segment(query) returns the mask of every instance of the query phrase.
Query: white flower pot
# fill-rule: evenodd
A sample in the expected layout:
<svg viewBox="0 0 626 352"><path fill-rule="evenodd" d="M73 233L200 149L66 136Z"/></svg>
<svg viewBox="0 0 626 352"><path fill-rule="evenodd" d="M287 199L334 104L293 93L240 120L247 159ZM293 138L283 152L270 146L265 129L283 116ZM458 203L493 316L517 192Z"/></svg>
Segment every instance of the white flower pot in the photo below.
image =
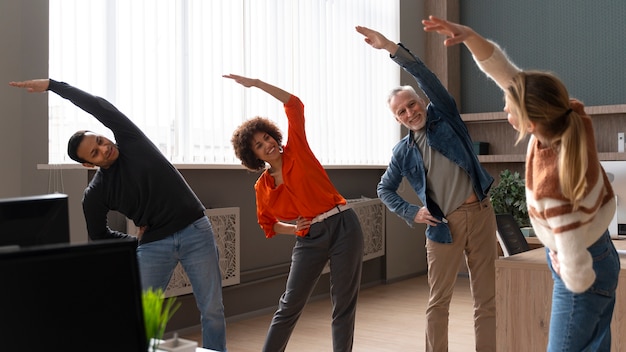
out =
<svg viewBox="0 0 626 352"><path fill-rule="evenodd" d="M520 229L525 237L535 237L535 233L533 228L531 227L521 227Z"/></svg>
<svg viewBox="0 0 626 352"><path fill-rule="evenodd" d="M158 344L157 349L153 352L195 352L199 344L195 341L189 340L175 337L175 338L164 340Z"/></svg>

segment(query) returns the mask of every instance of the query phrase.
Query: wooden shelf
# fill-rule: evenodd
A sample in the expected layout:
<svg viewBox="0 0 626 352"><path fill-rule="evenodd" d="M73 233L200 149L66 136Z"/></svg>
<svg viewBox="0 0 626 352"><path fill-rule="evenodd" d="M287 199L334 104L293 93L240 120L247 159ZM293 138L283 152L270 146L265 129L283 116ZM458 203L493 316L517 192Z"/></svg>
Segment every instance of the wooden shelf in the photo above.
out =
<svg viewBox="0 0 626 352"><path fill-rule="evenodd" d="M602 161L625 161L626 159L626 153L609 152L606 152L602 153L598 153L599 159Z"/></svg>
<svg viewBox="0 0 626 352"><path fill-rule="evenodd" d="M517 154L508 155L478 155L478 158L481 163L521 163L525 162L525 155ZM605 153L598 153L600 161L626 161L626 153L607 152Z"/></svg>
<svg viewBox="0 0 626 352"><path fill-rule="evenodd" d="M479 161L489 168L491 172L499 173L500 169L505 168L523 169L527 143L523 141L515 145L517 134L508 123L506 112L494 112L462 114L462 119L466 124L474 141L481 141L489 144L489 155L478 155ZM599 160L604 161L626 161L626 153L617 153L617 132L626 132L626 103L616 105L592 106L585 107L585 111L591 116L593 122ZM519 166L511 165L512 164L519 164ZM499 164L510 164L505 166Z"/></svg>
<svg viewBox="0 0 626 352"><path fill-rule="evenodd" d="M525 162L525 155L517 154L513 155L478 155L478 158L481 163L502 163L515 162L513 163L521 162Z"/></svg>
<svg viewBox="0 0 626 352"><path fill-rule="evenodd" d="M470 113L465 114L461 114L463 121L468 122L482 122L507 121L507 114L503 111L501 112ZM626 113L626 104L619 104L617 105L589 106L585 106L585 112L589 115L593 117L599 117L603 115L620 114Z"/></svg>
<svg viewBox="0 0 626 352"><path fill-rule="evenodd" d="M598 116L610 114L621 114L626 113L626 104L619 104L617 105L613 105L593 106L585 107L585 112L593 117Z"/></svg>
<svg viewBox="0 0 626 352"><path fill-rule="evenodd" d="M479 113L461 114L462 120L466 122L479 122L500 121L507 121L507 114L504 112L488 112L486 113Z"/></svg>

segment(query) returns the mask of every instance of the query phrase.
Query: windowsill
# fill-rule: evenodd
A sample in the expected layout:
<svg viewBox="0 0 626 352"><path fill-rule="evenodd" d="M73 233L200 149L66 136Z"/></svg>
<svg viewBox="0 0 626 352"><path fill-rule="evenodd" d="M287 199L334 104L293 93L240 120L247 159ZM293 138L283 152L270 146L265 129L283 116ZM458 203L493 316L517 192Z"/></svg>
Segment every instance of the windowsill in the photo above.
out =
<svg viewBox="0 0 626 352"><path fill-rule="evenodd" d="M175 167L180 170L195 170L193 169L204 170L245 170L244 166L229 164L174 164ZM72 169L96 170L98 167L88 168L76 163L72 164L37 164L37 169L40 170L74 170ZM386 169L387 165L325 165L324 169L379 169L383 170Z"/></svg>
<svg viewBox="0 0 626 352"><path fill-rule="evenodd" d="M82 164L37 164L37 169L40 170L70 170L75 169L94 170L98 168L87 168L81 165Z"/></svg>

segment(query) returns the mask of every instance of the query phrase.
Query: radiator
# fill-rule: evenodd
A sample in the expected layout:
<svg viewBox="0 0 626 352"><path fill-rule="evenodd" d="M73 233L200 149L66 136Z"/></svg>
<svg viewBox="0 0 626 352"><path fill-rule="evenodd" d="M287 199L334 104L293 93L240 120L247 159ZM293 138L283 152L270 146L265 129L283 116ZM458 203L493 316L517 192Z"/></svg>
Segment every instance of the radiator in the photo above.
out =
<svg viewBox="0 0 626 352"><path fill-rule="evenodd" d="M363 261L383 256L385 253L385 209L383 204L379 198L359 198L357 199L347 199L348 203L356 213L362 228L364 239L364 254ZM323 270L323 274L331 271L328 262Z"/></svg>
<svg viewBox="0 0 626 352"><path fill-rule="evenodd" d="M222 275L222 286L228 286L240 284L240 216L238 207L227 208L207 209L205 213L210 219L220 255L220 267ZM385 252L385 208L379 198L359 198L347 200L359 219L364 237L364 252L363 261L383 256ZM179 262L174 272L165 293L168 297L192 293L192 288L187 276ZM130 229L135 228L130 219L127 224L129 228L128 233L133 233ZM328 263L323 272L327 274L330 270Z"/></svg>
<svg viewBox="0 0 626 352"><path fill-rule="evenodd" d="M219 264L222 276L222 287L238 284L240 281L240 212L238 207L225 208L208 209L204 212L208 217L212 225L215 241L219 251ZM192 293L192 286L180 262L175 269L165 292L166 297L188 294ZM136 233L136 227L131 220L127 220L127 233Z"/></svg>

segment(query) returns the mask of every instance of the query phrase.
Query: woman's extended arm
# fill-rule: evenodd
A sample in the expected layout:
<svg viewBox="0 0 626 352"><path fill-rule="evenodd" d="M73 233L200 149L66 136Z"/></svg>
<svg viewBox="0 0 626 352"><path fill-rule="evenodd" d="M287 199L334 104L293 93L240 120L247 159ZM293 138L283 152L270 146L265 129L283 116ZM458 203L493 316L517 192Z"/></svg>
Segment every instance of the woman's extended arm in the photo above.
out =
<svg viewBox="0 0 626 352"><path fill-rule="evenodd" d="M428 32L435 32L449 37L444 42L444 46L450 46L462 43L470 50L478 67L499 85L501 89L506 90L510 84L511 78L521 70L514 64L510 60L497 44L481 36L469 27L441 19L434 16L429 16L429 18L421 22L424 24L424 30Z"/></svg>
<svg viewBox="0 0 626 352"><path fill-rule="evenodd" d="M424 26L424 31L429 32L436 32L448 37L444 42L444 46L452 46L457 44L464 43L478 62L488 59L493 54L494 48L492 43L477 33L470 27L455 23L432 16L427 19L421 21Z"/></svg>
<svg viewBox="0 0 626 352"><path fill-rule="evenodd" d="M247 88L252 87L256 87L266 92L285 104L288 102L292 94L287 92L282 89L267 83L259 79L255 79L237 75L231 74L226 75L222 77L231 79Z"/></svg>

